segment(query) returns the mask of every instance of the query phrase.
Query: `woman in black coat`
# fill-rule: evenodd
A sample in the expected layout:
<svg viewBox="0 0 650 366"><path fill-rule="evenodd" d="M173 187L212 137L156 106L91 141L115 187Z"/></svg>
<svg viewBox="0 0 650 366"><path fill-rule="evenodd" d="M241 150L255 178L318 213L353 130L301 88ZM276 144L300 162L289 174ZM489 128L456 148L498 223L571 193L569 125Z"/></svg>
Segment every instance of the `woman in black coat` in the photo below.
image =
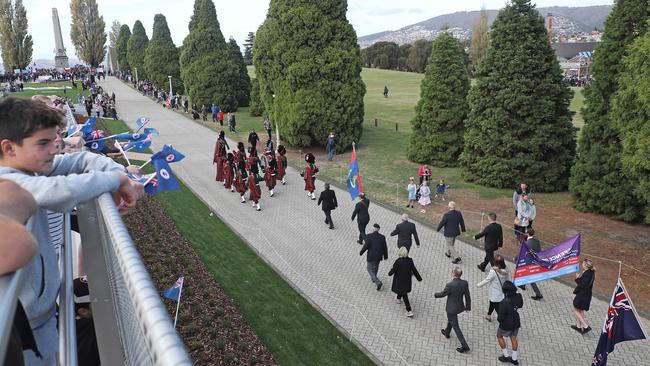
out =
<svg viewBox="0 0 650 366"><path fill-rule="evenodd" d="M406 307L407 312L406 317L413 317L412 309L408 298L408 294L412 289L412 281L411 277L415 276L418 281L422 281L422 279L414 264L413 260L408 255L408 249L405 247L400 247L398 253L399 258L394 263L392 268L388 274L390 276L395 275L393 279L391 290L397 294L397 303L401 303L401 299L403 299Z"/></svg>
<svg viewBox="0 0 650 366"><path fill-rule="evenodd" d="M573 301L573 311L577 321L576 325L572 325L571 328L583 334L588 333L591 329L588 325L585 318L585 311L589 311L592 294L592 289L595 278L595 270L592 262L588 259L582 260L582 272L577 274L575 281L577 285L574 291L575 297Z"/></svg>
<svg viewBox="0 0 650 366"><path fill-rule="evenodd" d="M502 286L502 290L504 294L504 298L499 304L497 308L499 326L498 327L496 336L500 347L502 351L502 355L498 359L502 362L509 362L518 366L518 338L517 340L518 331L521 326L520 317L517 310L523 306L523 299L521 294L517 293L517 289L511 281L505 281ZM512 356L509 355L505 338L509 338L512 345Z"/></svg>

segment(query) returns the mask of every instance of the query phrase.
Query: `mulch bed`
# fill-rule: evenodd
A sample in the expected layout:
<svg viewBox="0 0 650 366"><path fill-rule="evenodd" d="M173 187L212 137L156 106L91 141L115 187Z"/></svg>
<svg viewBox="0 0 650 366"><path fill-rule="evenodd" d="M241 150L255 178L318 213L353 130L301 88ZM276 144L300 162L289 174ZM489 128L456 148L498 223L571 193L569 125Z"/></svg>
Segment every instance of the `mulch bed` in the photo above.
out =
<svg viewBox="0 0 650 366"><path fill-rule="evenodd" d="M180 275L184 275L184 286L182 292L177 329L188 350L193 361L198 365L273 365L277 364L273 357L209 272L199 257L179 231L175 224L155 198L146 197L138 203L136 210L123 218L126 225L143 258L145 264L157 288L161 292L172 285ZM163 298L173 322L176 309L176 302Z"/></svg>

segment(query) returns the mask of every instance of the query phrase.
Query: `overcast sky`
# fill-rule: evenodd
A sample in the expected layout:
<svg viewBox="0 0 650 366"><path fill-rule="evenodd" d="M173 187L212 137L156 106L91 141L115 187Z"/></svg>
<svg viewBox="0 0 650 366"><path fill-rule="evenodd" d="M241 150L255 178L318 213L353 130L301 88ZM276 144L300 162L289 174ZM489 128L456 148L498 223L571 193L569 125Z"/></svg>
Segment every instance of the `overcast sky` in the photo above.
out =
<svg viewBox="0 0 650 366"><path fill-rule="evenodd" d="M386 30L393 30L440 15L452 12L478 10L483 6L488 9L502 8L507 0L456 0L452 1L432 0L348 0L348 18L356 30L358 37ZM174 42L178 47L188 32L187 26L193 11L193 0L98 0L99 12L104 18L108 32L114 19L131 28L136 20L141 20L151 38L154 14L161 13L166 16ZM70 40L70 0L24 0L29 23L29 32L34 38L34 59L53 58L55 49L52 19L52 8L56 6L59 14L64 42L69 57L74 56L74 49ZM233 36L241 46L249 31L255 32L264 20L270 0L214 0L221 29L226 39ZM538 7L553 6L582 6L612 4L613 0L536 0Z"/></svg>

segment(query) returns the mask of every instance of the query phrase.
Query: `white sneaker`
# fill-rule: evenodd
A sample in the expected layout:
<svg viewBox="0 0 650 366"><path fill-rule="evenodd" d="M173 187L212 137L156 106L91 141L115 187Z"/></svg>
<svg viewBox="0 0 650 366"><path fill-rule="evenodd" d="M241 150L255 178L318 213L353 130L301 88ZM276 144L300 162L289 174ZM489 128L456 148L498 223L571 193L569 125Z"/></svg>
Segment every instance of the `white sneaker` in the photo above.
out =
<svg viewBox="0 0 650 366"><path fill-rule="evenodd" d="M231 186L231 190L230 188L231 192L234 192L234 187Z"/></svg>
<svg viewBox="0 0 650 366"><path fill-rule="evenodd" d="M412 318L414 315L412 311L408 311L406 314L406 317Z"/></svg>
<svg viewBox="0 0 650 366"><path fill-rule="evenodd" d="M285 179L283 177L282 182L282 184L285 185L286 183Z"/></svg>
<svg viewBox="0 0 650 366"><path fill-rule="evenodd" d="M256 206L256 210L259 211L261 211L261 206L260 208L259 202Z"/></svg>
<svg viewBox="0 0 650 366"><path fill-rule="evenodd" d="M245 203L246 201L244 197L245 196L240 196L241 198L241 203Z"/></svg>

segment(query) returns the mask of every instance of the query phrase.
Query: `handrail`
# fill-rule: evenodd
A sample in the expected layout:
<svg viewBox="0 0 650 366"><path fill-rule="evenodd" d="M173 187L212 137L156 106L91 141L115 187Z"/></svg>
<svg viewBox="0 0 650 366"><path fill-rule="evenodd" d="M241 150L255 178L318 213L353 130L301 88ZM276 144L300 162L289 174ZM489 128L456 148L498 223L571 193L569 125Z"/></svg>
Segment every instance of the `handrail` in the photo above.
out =
<svg viewBox="0 0 650 366"><path fill-rule="evenodd" d="M0 362L4 362L11 331L14 321L15 309L16 311L18 297L24 278L24 271L20 269L15 272L6 275L0 276Z"/></svg>
<svg viewBox="0 0 650 366"><path fill-rule="evenodd" d="M61 284L59 296L59 363L62 365L73 366L77 366L77 347L74 297L73 282L72 249L71 230L70 213L64 214L64 226L63 230L64 236L64 243L60 255Z"/></svg>

